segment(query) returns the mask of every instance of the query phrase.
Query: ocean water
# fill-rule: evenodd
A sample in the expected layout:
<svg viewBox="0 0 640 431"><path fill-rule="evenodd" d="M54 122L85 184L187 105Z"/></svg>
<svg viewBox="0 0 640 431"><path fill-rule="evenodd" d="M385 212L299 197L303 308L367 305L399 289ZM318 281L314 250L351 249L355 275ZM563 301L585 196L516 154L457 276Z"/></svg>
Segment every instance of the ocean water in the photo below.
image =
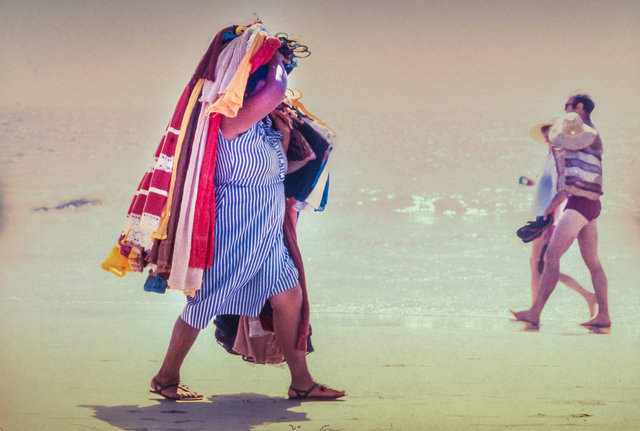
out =
<svg viewBox="0 0 640 431"><path fill-rule="evenodd" d="M370 109L366 111L330 111L319 115L337 131L339 140L331 162L331 186L328 207L323 213L301 213L299 224L299 240L306 267L313 313L373 314L395 318L410 316L460 316L508 319L508 309L529 306L529 247L518 240L514 231L528 220L533 190L516 184L520 175L535 176L546 150L527 136L530 125L540 121L526 114L438 112L408 110L387 111ZM53 303L181 302L181 294L172 291L163 296L141 292L144 277L134 273L120 280L98 268L101 261L115 243L131 198L161 136L170 112L160 109L105 109L1 108L0 113L0 248L4 260L0 283L0 299ZM640 302L640 197L638 123L615 120L598 122L604 143L605 192L600 222L600 254L610 282L610 299L613 319L635 321ZM560 286L555 292L545 312L549 319L586 320L586 306L577 295ZM562 261L562 269L590 289L589 276L575 245Z"/></svg>

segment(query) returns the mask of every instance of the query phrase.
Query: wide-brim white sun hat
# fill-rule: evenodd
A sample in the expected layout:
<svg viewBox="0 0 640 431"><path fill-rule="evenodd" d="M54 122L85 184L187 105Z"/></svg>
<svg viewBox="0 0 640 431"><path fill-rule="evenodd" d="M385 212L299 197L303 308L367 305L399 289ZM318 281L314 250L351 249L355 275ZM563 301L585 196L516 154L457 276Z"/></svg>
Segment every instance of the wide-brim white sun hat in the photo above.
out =
<svg viewBox="0 0 640 431"><path fill-rule="evenodd" d="M570 150L577 150L585 148L592 145L599 133L593 128L584 124L579 114L574 112L569 112L558 119L552 126L549 131L549 139L553 145Z"/></svg>
<svg viewBox="0 0 640 431"><path fill-rule="evenodd" d="M549 145L548 144L542 131L543 127L551 127L555 121L548 121L550 122L545 122L535 125L531 127L529 132L531 137L538 142L545 145Z"/></svg>

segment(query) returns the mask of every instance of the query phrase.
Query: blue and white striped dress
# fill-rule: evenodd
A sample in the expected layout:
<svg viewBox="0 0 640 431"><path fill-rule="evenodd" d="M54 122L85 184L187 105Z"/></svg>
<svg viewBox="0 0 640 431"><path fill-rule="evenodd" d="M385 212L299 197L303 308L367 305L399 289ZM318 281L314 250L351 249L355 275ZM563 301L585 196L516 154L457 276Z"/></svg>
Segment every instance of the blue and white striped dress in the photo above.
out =
<svg viewBox="0 0 640 431"><path fill-rule="evenodd" d="M215 188L216 210L214 259L212 267L205 269L202 286L193 298L189 298L181 317L189 326L204 329L215 315L229 314L257 316L268 298L296 286L298 282L298 273L284 245L282 229L285 211L285 202L283 181L287 168L287 161L280 140L280 133L272 129L270 119L266 117L236 139L228 141L219 132L215 176Z"/></svg>

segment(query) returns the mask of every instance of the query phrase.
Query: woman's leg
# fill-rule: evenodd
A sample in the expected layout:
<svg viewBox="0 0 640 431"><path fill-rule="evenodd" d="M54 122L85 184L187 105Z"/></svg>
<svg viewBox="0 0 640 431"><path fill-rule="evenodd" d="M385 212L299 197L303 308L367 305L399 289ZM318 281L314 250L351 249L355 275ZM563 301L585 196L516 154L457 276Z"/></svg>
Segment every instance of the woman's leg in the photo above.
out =
<svg viewBox="0 0 640 431"><path fill-rule="evenodd" d="M187 387L183 385L178 385L180 378L180 368L186 356L190 350L198 335L200 330L189 325L179 316L174 326L169 346L162 365L159 371L151 382L151 386L154 391L167 398L172 399L198 399L203 397L192 391Z"/></svg>
<svg viewBox="0 0 640 431"><path fill-rule="evenodd" d="M273 296L269 300L273 309L274 331L290 371L291 377L291 387L304 391L312 387L315 383L309 371L306 360L306 352L295 348L300 318L300 314L302 303L302 292L299 285L293 288ZM322 386L318 386L306 395L312 397L335 398L344 395L344 391L338 391ZM296 391L289 388L289 396L296 397Z"/></svg>
<svg viewBox="0 0 640 431"><path fill-rule="evenodd" d="M541 275L541 274L538 270L538 264L543 247L546 242L544 236L546 235L542 235L534 240L532 242L531 254L529 264L530 262L531 278L531 286L532 302L534 301L538 293Z"/></svg>
<svg viewBox="0 0 640 431"><path fill-rule="evenodd" d="M596 313L597 298L594 293L587 290L576 280L570 276L561 272L559 275L559 281L571 289L575 291L581 295L586 301L588 305L590 314L592 318Z"/></svg>

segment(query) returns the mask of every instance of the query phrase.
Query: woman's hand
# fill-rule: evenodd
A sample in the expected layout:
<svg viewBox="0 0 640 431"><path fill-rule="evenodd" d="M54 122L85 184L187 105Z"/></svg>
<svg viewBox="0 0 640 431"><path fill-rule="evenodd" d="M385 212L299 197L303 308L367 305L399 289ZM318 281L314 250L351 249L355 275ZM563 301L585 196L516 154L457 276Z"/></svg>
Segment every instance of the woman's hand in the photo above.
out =
<svg viewBox="0 0 640 431"><path fill-rule="evenodd" d="M272 121L272 126L275 130L280 131L282 135L281 142L286 155L288 148L290 140L291 128L291 123L282 112L277 109L268 114Z"/></svg>
<svg viewBox="0 0 640 431"><path fill-rule="evenodd" d="M525 176L520 176L518 181L520 185L531 186L535 185L535 181Z"/></svg>

